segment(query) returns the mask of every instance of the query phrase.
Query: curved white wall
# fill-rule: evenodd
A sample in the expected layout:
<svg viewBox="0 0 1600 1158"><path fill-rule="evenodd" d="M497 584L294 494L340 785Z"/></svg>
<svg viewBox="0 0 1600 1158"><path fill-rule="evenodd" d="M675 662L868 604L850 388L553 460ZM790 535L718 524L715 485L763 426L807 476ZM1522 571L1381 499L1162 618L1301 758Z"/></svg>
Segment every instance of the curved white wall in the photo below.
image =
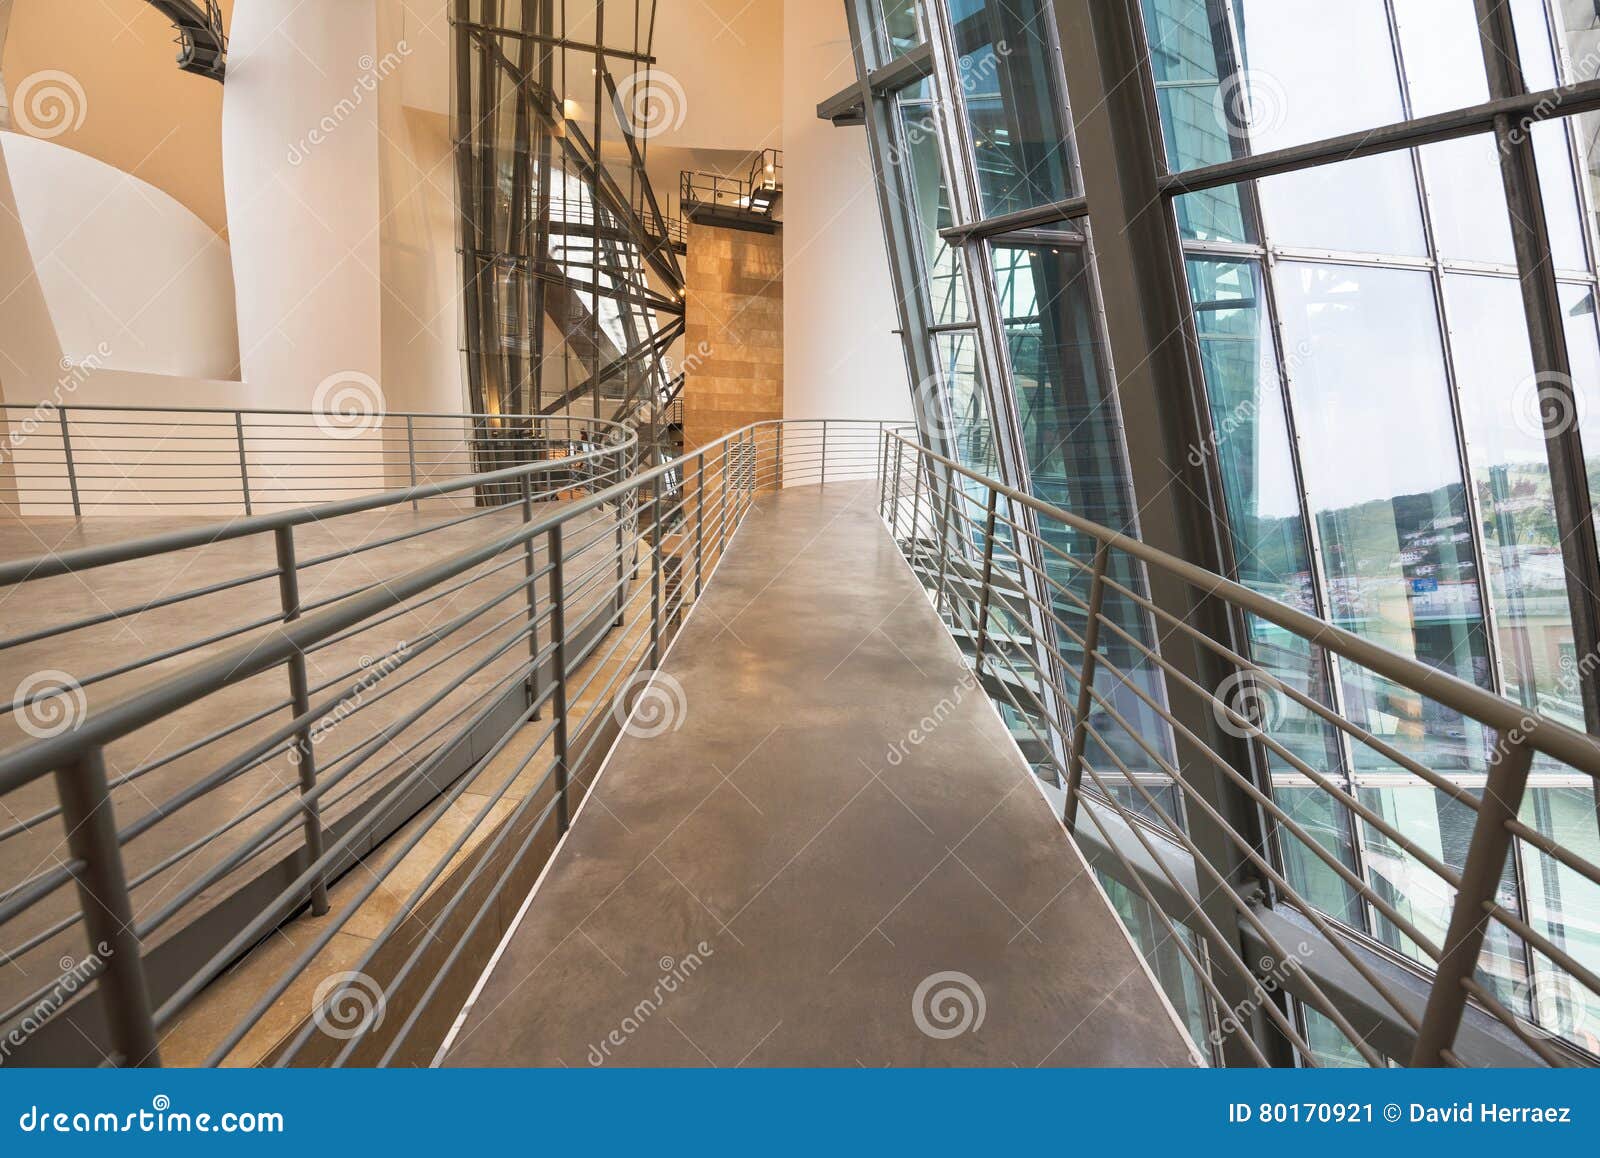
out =
<svg viewBox="0 0 1600 1158"><path fill-rule="evenodd" d="M378 65L396 46L379 44L375 0L308 3L303 0L237 0L234 8L223 112L223 164L237 298L243 377L256 406L310 408L319 383L334 375L381 375L378 86Z"/></svg>
<svg viewBox="0 0 1600 1158"><path fill-rule="evenodd" d="M239 359L229 247L198 217L166 193L83 153L21 134L6 132L0 138L18 217L63 357L79 363L94 358L110 369L212 379L235 378Z"/></svg>

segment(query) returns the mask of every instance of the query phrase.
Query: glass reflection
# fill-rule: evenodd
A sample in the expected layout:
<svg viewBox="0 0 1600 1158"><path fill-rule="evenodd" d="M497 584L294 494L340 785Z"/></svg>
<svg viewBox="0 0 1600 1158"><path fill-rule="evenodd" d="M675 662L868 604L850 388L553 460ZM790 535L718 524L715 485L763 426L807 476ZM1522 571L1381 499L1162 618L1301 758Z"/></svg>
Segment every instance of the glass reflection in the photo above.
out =
<svg viewBox="0 0 1600 1158"><path fill-rule="evenodd" d="M1468 513L1430 278L1425 272L1287 262L1278 265L1276 280L1286 347L1297 352L1290 380L1300 438L1306 494L1318 523L1332 621L1357 634L1480 686L1492 686ZM1481 729L1438 705L1346 663L1346 709L1353 720L1408 754L1440 770L1484 770L1487 751ZM1386 763L1363 744L1355 752L1358 768L1382 768Z"/></svg>
<svg viewBox="0 0 1600 1158"><path fill-rule="evenodd" d="M948 244L938 231L956 223L940 156L937 103L928 94L926 84L901 92L897 98L900 126L899 146L905 163L900 168L910 184L934 324L952 324L972 320L959 249Z"/></svg>
<svg viewBox="0 0 1600 1158"><path fill-rule="evenodd" d="M885 46L891 58L899 57L922 43L923 39L915 0L877 0L881 21L880 25Z"/></svg>
<svg viewBox="0 0 1600 1158"><path fill-rule="evenodd" d="M1132 531L1136 524L1116 399L1104 370L1096 309L1083 241L1063 234L1058 245L993 244L992 253L1000 310L1009 347L1012 383L1032 492L1041 499L1106 526ZM1091 738L1087 759L1109 781L1116 777L1118 760L1133 773L1155 771L1155 762L1134 737L1149 743L1165 759L1171 759L1164 724L1157 713L1107 669L1099 671L1094 688L1103 699L1090 724L1110 753ZM1163 695L1159 671L1139 652L1138 645L1154 648L1149 619L1134 603L1113 593L1107 596L1105 616L1117 627L1102 630L1101 645L1108 662L1159 704ZM1062 524L1048 520L1041 529L1047 545L1043 563L1049 575L1073 594L1053 593L1055 614L1081 637L1087 622L1080 602L1088 598L1089 576L1066 560L1092 561L1094 542ZM1125 555L1112 555L1112 577L1134 591L1143 589L1143 575ZM1059 643L1069 673L1081 669L1082 651L1078 643L1064 636ZM1155 791L1163 809L1181 823L1175 790L1165 786ZM1124 802L1137 811L1147 807L1137 791L1129 788ZM1076 695L1076 680L1065 690ZM1131 728L1116 723L1119 714Z"/></svg>
<svg viewBox="0 0 1600 1158"><path fill-rule="evenodd" d="M1073 193L1071 136L1064 116L1065 102L1057 74L1052 7L1043 0L949 0L955 50L960 58L959 72L984 216L993 216L1064 199Z"/></svg>

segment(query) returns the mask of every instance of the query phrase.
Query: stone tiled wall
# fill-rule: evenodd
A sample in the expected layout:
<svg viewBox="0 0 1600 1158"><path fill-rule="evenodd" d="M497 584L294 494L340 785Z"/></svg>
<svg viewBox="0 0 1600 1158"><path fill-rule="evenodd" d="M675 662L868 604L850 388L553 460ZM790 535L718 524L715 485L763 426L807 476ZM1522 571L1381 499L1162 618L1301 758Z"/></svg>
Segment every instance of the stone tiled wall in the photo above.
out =
<svg viewBox="0 0 1600 1158"><path fill-rule="evenodd" d="M683 363L686 377L683 399L685 448L691 451L749 423L783 417L784 323L782 286L783 250L781 234L770 235L692 224L688 235L686 277L686 326Z"/></svg>

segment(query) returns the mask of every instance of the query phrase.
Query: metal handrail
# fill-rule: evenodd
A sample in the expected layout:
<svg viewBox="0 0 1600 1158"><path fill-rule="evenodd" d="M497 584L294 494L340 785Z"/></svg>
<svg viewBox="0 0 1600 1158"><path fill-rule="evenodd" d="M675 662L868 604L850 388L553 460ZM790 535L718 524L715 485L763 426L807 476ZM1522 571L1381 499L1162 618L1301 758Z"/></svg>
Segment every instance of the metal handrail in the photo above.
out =
<svg viewBox="0 0 1600 1158"><path fill-rule="evenodd" d="M896 430L885 431L882 472L883 517L958 641L975 641L969 660L991 697L1029 734L1043 778L1057 789L1064 825L1103 853L1095 862L1140 895L1190 966L1215 1009L1235 1011L1238 1032L1214 1035L1213 1044L1232 1059L1270 1065L1263 1043L1276 1036L1303 1065L1319 1063L1280 995L1297 959L1264 920L1262 905L1285 904L1302 916L1326 950L1374 991L1410 1064L1462 1064L1458 1037L1483 1046L1497 1029L1529 1059L1555 1065L1594 1064L1597 1059L1514 1013L1472 976L1492 920L1521 940L1536 984L1532 953L1548 958L1570 983L1600 1000L1600 973L1497 902L1501 874L1516 840L1600 885L1600 867L1517 819L1536 754L1600 781L1600 742L1528 708L1386 649L1160 550L976 472ZM1220 601L1491 730L1498 737L1478 796L1337 713L1143 593L1145 580L1159 574L1178 580L1200 599ZM1470 849L1459 868L1449 865L1301 757L1223 690L1241 676L1290 699L1324 724L1476 812ZM1254 779L1253 745L1403 852L1454 894L1445 935L1432 938L1317 839ZM1270 854L1277 836L1294 840L1433 962L1425 968L1382 951L1302 897ZM1215 688L1207 688L1110 611L1109 600L1234 670ZM1294 996L1328 1018L1372 1065L1384 1061L1329 995L1326 972L1297 971ZM1197 783L1193 760L1174 757L1178 746L1268 826L1264 836L1231 819ZM1069 528L1084 540L1081 559L1044 537L1045 526ZM1419 976L1428 989L1424 1008L1413 1001L1395 969ZM1265 964L1245 957L1243 935L1269 947ZM1167 702L1180 696L1195 709L1186 723ZM1133 579L1110 568L1117 555L1133 562ZM1190 945L1180 923L1207 945L1205 960ZM1152 728L1127 719L1134 710L1160 721ZM1173 854L1188 857L1185 874L1172 868ZM1226 750L1226 735L1240 739L1244 752ZM1060 574L1088 583L1076 591ZM1238 930L1223 932L1224 912Z"/></svg>
<svg viewBox="0 0 1600 1158"><path fill-rule="evenodd" d="M24 514L44 514L68 508L73 516L154 509L240 507L248 518L261 506L304 508L325 495L392 490L394 477L405 478L414 487L445 472L452 478L462 475L463 456L480 469L484 461L550 460L546 451L636 443L636 433L624 423L565 415L520 415L386 410L356 382L357 406L372 406L350 415L313 410L142 405L98 405L46 400L34 404L0 403L0 503Z"/></svg>
<svg viewBox="0 0 1600 1158"><path fill-rule="evenodd" d="M63 564L37 559L14 567L7 577L99 567L253 533L275 537L284 613L155 680L84 713L71 728L0 753L0 794L54 774L62 822L70 829L74 870L4 882L0 929L75 879L80 911L37 931L22 947L0 946L0 959L14 960L82 921L90 942L110 947L95 976L110 1050L121 1063L140 1064L157 1060L156 1039L240 954L307 903L315 913L328 911L328 887L361 845L386 838L378 818L426 810L427 817L363 894L367 895L469 788L501 800L510 783L487 789L488 765L545 712L551 715L521 767L548 754L543 785L554 787L520 849L546 821L564 830L581 775L603 754L613 704L642 665L652 669L760 491L875 474L884 421L801 420L755 424L644 472L624 473L628 445L589 453L620 464L617 473L594 472L580 493L553 493L538 507L532 481L555 463L541 463L335 505L342 515L398 504L450 487L521 487L521 499L490 511L521 510L512 528L493 526L466 549L302 608L294 589L296 576L319 561L296 561L292 533L315 516L293 512L148 539L138 546L73 551ZM105 753L118 741L157 721L182 721L184 709L278 667L289 672L292 695L245 720L262 722L237 753L213 747L242 723L144 755L139 768L113 779ZM183 972L156 988L145 968L157 947L148 941L266 849L301 849L219 936L177 962ZM125 864L125 846L160 828L160 821L268 763L298 753L298 775L242 814L139 873ZM448 597L455 604L408 646L313 688L304 658ZM110 792L181 755L210 762L133 824L111 821ZM190 873L153 913L135 914L132 890L229 832L223 858ZM318 728L358 713L377 720L377 734L331 757L312 751ZM305 964L285 976L213 1052L222 1061ZM378 784L370 810L332 822L324 814L369 782ZM447 697L473 678L494 682L437 723ZM315 944L324 946L356 909L350 906L326 918ZM437 883L469 834L463 833L427 876ZM389 929L372 953L411 948ZM453 912L486 865L479 864L447 905ZM492 592L461 612L461 593L482 590ZM420 687L409 702L390 698L390 688ZM30 1006L31 997L0 1015L0 1025ZM315 1029L309 1022L288 1056L304 1047ZM422 887L394 925L424 902ZM416 965L412 956L394 983L398 986ZM514 813L529 819L532 795Z"/></svg>
<svg viewBox="0 0 1600 1158"><path fill-rule="evenodd" d="M982 475L891 430L889 436L924 459L978 484L1011 502L1089 536L1109 549L1121 552L1287 630L1307 642L1341 656L1396 683L1501 731L1528 729L1528 746L1600 779L1600 741L1444 671L1388 649L1147 544Z"/></svg>

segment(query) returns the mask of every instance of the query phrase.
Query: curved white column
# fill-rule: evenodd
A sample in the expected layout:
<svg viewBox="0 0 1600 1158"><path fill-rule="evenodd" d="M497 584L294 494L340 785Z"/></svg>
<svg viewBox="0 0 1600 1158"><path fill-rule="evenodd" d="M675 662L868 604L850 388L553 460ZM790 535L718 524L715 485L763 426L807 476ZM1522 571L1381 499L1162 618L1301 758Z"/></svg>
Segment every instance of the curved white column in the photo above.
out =
<svg viewBox="0 0 1600 1158"><path fill-rule="evenodd" d="M375 0L237 0L233 15L223 115L223 165L237 297L241 370L252 402L260 407L310 407L319 384L333 375L378 377L381 372L378 85L380 59Z"/></svg>

